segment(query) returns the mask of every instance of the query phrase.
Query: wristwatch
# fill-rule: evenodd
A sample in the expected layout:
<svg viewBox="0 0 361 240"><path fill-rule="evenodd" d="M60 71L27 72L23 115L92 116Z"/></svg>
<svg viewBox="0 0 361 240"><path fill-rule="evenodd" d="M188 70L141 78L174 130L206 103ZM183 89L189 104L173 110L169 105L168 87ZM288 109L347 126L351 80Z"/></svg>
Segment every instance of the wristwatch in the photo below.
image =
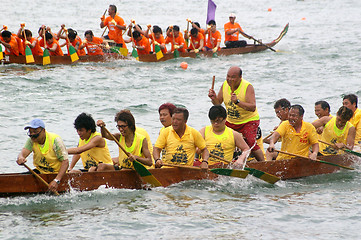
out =
<svg viewBox="0 0 361 240"><path fill-rule="evenodd" d="M240 101L241 100L237 99L235 104L238 105L236 104L240 103Z"/></svg>
<svg viewBox="0 0 361 240"><path fill-rule="evenodd" d="M56 179L52 180L54 181L58 184L60 184L60 180Z"/></svg>

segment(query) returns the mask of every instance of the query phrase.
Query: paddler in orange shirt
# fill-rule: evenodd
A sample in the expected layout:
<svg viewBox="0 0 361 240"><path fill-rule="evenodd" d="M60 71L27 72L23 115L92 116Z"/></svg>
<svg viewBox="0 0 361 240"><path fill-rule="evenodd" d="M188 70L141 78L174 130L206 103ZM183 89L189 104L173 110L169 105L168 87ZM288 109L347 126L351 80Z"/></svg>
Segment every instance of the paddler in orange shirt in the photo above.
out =
<svg viewBox="0 0 361 240"><path fill-rule="evenodd" d="M190 38L191 43L188 48L188 51L193 52L198 52L202 50L204 46L204 38L203 34L199 32L197 28L192 28L190 32L191 34L191 40Z"/></svg>
<svg viewBox="0 0 361 240"><path fill-rule="evenodd" d="M133 44L133 48L137 49L137 51L139 55L144 54L150 54L151 49L150 44L148 39L140 34L140 32L136 31L135 31L132 33L134 41Z"/></svg>
<svg viewBox="0 0 361 240"><path fill-rule="evenodd" d="M153 48L153 52L155 52L155 44L158 44L160 48L163 53L167 53L167 49L165 44L165 40L162 34L163 34L162 30L159 26L155 25L153 27L152 33L149 35L150 28L148 28L145 32L144 36L150 39L150 43L151 43Z"/></svg>
<svg viewBox="0 0 361 240"><path fill-rule="evenodd" d="M221 35L220 33L216 28L216 23L213 19L208 22L209 28L206 32L208 35L205 48L203 49L206 51L212 50L214 53L217 52L220 48L221 39Z"/></svg>
<svg viewBox="0 0 361 240"><path fill-rule="evenodd" d="M43 51L40 46L39 41L37 38L32 37L32 33L30 30L26 29L20 28L17 35L18 35L18 37L22 39L23 45L24 50L28 44L34 56L41 56L43 55ZM26 38L25 40L24 38L24 34Z"/></svg>
<svg viewBox="0 0 361 240"><path fill-rule="evenodd" d="M245 47L248 43L244 40L239 41L239 33L246 38L252 39L249 37L251 36L246 35L239 24L235 22L236 16L233 12L229 16L229 22L224 25L225 37L225 44L226 48L234 48Z"/></svg>
<svg viewBox="0 0 361 240"><path fill-rule="evenodd" d="M127 48L124 41L122 34L123 30L126 30L126 26L124 21L120 16L116 15L117 11L117 7L114 5L109 5L108 14L110 15L106 18L102 15L101 20L100 27L103 28L107 26L109 30L108 35L104 36L104 39L107 39L114 40L116 46L118 47Z"/></svg>
<svg viewBox="0 0 361 240"><path fill-rule="evenodd" d="M55 40L52 34L48 32L45 33L46 43L46 47L49 51L50 56L64 56L64 55L59 44L57 40ZM42 41L42 43L40 40L40 44L45 42ZM41 46L44 47L44 45Z"/></svg>
<svg viewBox="0 0 361 240"><path fill-rule="evenodd" d="M84 35L85 35L85 39L80 47L80 49L84 49L82 48L86 47L89 56L90 55L104 55L102 48L105 48L105 46L102 38L96 37L94 36L92 31L91 30L87 30Z"/></svg>
<svg viewBox="0 0 361 240"><path fill-rule="evenodd" d="M1 34L2 39L0 39L0 43L4 45L5 47L5 54L8 55L14 55L19 56L19 50L18 43L15 38L16 37L13 37L10 31L4 30Z"/></svg>
<svg viewBox="0 0 361 240"><path fill-rule="evenodd" d="M175 49L178 49L179 52L185 52L185 41L182 34L181 35L179 26L175 25L171 26L167 29L167 36L165 40L165 44L167 44L171 43L171 52L174 52Z"/></svg>

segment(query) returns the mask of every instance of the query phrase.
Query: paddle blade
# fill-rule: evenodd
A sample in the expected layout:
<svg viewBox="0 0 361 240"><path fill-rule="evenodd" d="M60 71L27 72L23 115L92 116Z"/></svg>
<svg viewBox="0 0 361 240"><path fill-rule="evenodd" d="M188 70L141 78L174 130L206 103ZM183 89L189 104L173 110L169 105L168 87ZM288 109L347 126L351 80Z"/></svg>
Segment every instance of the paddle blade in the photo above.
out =
<svg viewBox="0 0 361 240"><path fill-rule="evenodd" d="M159 45L155 45L155 51L157 60L161 59L163 56L163 54L161 50Z"/></svg>
<svg viewBox="0 0 361 240"><path fill-rule="evenodd" d="M45 49L43 52L43 65L46 65L51 63L50 61L50 57L48 49Z"/></svg>
<svg viewBox="0 0 361 240"><path fill-rule="evenodd" d="M126 48L121 48L120 46L119 50L120 54L124 56L127 56L128 54L128 49Z"/></svg>
<svg viewBox="0 0 361 240"><path fill-rule="evenodd" d="M174 58L178 58L180 55L178 50L176 48L174 51Z"/></svg>
<svg viewBox="0 0 361 240"><path fill-rule="evenodd" d="M1 43L0 45L0 60L4 59L3 58L3 53Z"/></svg>
<svg viewBox="0 0 361 240"><path fill-rule="evenodd" d="M26 63L32 63L34 62L34 58L31 50L29 46L26 46L25 53L26 59Z"/></svg>
<svg viewBox="0 0 361 240"><path fill-rule="evenodd" d="M210 171L216 174L221 175L235 177L242 178L246 178L247 174L248 176L249 171L242 170L230 169L216 168L218 169L210 169Z"/></svg>
<svg viewBox="0 0 361 240"><path fill-rule="evenodd" d="M145 166L144 166L140 163L136 161L134 161L133 164L134 168L137 172L142 178L145 182L150 184L155 187L158 187L163 185L147 170Z"/></svg>
<svg viewBox="0 0 361 240"><path fill-rule="evenodd" d="M273 175L256 169L252 168L245 167L244 169L250 172L248 173L260 179L269 183L273 184L280 180L281 179Z"/></svg>
<svg viewBox="0 0 361 240"><path fill-rule="evenodd" d="M133 47L132 55L138 62L139 60L139 56L137 50L134 48Z"/></svg>
<svg viewBox="0 0 361 240"><path fill-rule="evenodd" d="M71 58L72 63L73 62L79 60L79 58L75 49L71 44L69 47L69 54Z"/></svg>
<svg viewBox="0 0 361 240"><path fill-rule="evenodd" d="M214 52L212 56L212 57L217 58L218 56L217 52Z"/></svg>

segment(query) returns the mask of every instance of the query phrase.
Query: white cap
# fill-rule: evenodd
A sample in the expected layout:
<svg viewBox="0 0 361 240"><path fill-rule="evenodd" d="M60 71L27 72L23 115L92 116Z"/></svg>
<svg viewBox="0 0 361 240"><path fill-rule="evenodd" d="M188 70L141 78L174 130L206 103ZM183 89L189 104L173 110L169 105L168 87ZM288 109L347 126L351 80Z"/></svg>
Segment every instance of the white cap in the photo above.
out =
<svg viewBox="0 0 361 240"><path fill-rule="evenodd" d="M230 13L229 17L235 18L237 16L233 13Z"/></svg>

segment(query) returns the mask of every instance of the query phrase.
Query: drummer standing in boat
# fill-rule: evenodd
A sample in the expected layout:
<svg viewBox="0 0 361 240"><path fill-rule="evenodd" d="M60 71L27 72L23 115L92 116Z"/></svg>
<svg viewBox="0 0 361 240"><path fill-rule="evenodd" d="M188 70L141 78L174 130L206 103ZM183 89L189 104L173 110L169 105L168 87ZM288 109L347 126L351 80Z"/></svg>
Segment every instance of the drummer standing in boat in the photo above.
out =
<svg viewBox="0 0 361 240"><path fill-rule="evenodd" d="M108 13L109 15L106 19L104 15L101 18L100 28L108 27L109 30L108 35L104 36L104 39L114 40L116 46L118 47L127 48L124 41L123 36L123 30L126 30L126 26L124 21L121 17L117 15L117 7L114 5L109 5Z"/></svg>
<svg viewBox="0 0 361 240"><path fill-rule="evenodd" d="M33 163L36 168L34 171L41 174L46 173L57 173L57 175L53 181L49 185L49 190L54 191L56 190L62 178L66 172L69 166L68 155L66 148L61 138L56 134L45 131L45 125L43 121L39 119L33 119L28 126L23 129L30 131L28 133L29 138L26 143L19 155L18 154L17 163L20 165L24 164L27 160L27 158L32 151L33 153Z"/></svg>
<svg viewBox="0 0 361 240"><path fill-rule="evenodd" d="M247 81L242 78L242 69L236 66L232 66L227 73L227 78L222 85L217 96L213 89L210 89L208 95L214 105L220 105L223 101L227 110L227 115L226 126L227 126L242 134L247 144L251 147L254 145L252 152L257 161L264 161L264 157L263 152L256 143L257 130L260 122L256 105L255 92L253 86Z"/></svg>
<svg viewBox="0 0 361 240"><path fill-rule="evenodd" d="M241 35L247 38L250 38L250 36L246 35L239 24L235 22L236 16L233 12L229 15L229 19L230 21L224 25L225 35L225 44L226 48L234 48L245 47L247 44L248 43L244 40L239 40L239 33L241 33Z"/></svg>

